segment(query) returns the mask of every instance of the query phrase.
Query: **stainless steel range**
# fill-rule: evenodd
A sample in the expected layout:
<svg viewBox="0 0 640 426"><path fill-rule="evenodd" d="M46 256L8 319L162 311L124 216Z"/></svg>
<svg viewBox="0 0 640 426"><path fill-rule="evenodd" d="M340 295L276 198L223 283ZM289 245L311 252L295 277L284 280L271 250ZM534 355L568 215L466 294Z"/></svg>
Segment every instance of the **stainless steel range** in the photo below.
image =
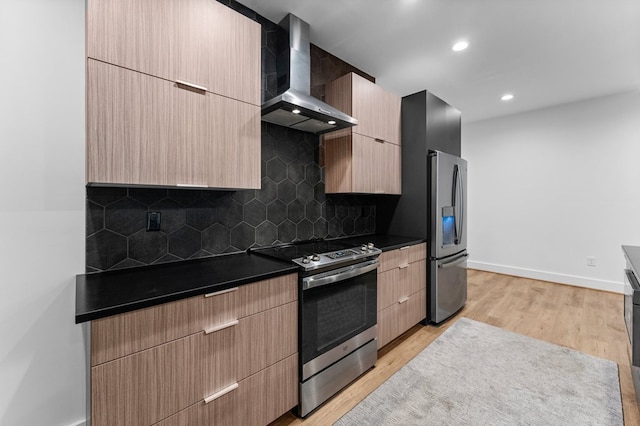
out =
<svg viewBox="0 0 640 426"><path fill-rule="evenodd" d="M292 262L299 266L299 396L298 415L304 417L375 364L377 357L377 279L378 257L382 252L371 243L359 246L355 246L334 240L314 240L264 248L252 249L251 252Z"/></svg>

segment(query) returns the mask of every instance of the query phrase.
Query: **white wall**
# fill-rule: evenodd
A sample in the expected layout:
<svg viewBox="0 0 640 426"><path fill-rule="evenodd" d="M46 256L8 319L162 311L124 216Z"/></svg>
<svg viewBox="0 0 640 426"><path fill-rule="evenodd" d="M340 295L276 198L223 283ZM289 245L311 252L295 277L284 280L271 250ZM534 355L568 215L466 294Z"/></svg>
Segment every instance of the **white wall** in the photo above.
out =
<svg viewBox="0 0 640 426"><path fill-rule="evenodd" d="M528 277L615 291L622 291L624 260L620 245L640 245L640 92L631 92L463 125L462 155L469 161L469 251L471 255L470 267ZM596 256L597 267L586 266L586 256Z"/></svg>
<svg viewBox="0 0 640 426"><path fill-rule="evenodd" d="M74 322L75 305L75 274L84 272L84 9L84 0L1 0L0 6L0 213L0 424L4 426L73 425L85 420L85 358L81 330Z"/></svg>

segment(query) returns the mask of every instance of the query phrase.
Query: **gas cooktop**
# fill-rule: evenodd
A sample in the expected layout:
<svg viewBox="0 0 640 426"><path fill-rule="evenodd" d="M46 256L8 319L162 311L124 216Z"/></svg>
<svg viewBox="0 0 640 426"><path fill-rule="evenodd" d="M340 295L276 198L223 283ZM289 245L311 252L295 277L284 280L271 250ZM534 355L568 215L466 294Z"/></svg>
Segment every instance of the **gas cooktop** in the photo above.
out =
<svg viewBox="0 0 640 426"><path fill-rule="evenodd" d="M345 263L365 258L378 256L382 252L371 243L360 245L355 245L335 240L325 240L319 239L317 240L301 241L287 244L277 245L269 247L250 249L251 252L262 255L292 262L298 265L305 271L309 271L322 268L331 267L337 267Z"/></svg>

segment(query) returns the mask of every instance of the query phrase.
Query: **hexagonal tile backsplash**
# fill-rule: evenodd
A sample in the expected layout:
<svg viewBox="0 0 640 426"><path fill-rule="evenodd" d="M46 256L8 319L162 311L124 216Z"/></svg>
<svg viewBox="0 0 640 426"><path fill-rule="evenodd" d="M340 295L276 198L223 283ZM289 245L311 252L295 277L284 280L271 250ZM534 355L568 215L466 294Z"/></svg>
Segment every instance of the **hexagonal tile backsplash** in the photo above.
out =
<svg viewBox="0 0 640 426"><path fill-rule="evenodd" d="M318 164L319 137L269 124L263 123L262 161L267 164L262 169L262 190L225 191L203 190L87 187L86 227L87 271L96 271L151 264L246 250L250 247L290 242L297 240L366 234L375 232L375 200L369 196L343 195L324 195L323 171ZM161 212L161 231L146 232L146 214L152 211Z"/></svg>

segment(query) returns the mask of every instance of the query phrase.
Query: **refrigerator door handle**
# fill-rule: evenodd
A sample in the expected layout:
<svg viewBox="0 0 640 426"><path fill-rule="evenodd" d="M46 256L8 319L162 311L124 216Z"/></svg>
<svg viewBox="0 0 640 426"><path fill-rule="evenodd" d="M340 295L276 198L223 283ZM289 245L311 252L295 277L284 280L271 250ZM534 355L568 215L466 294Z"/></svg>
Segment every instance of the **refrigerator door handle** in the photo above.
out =
<svg viewBox="0 0 640 426"><path fill-rule="evenodd" d="M466 261L470 254L466 253L453 259L447 262L442 263L438 262L438 268L443 269L452 267Z"/></svg>
<svg viewBox="0 0 640 426"><path fill-rule="evenodd" d="M458 195L462 188L461 187L460 173L459 166L456 164L454 167L453 185L452 198L452 207L454 208L455 226L455 237L454 242L456 245L460 243L462 230L461 225L461 221L463 220L461 207L458 203Z"/></svg>
<svg viewBox="0 0 640 426"><path fill-rule="evenodd" d="M457 177L459 181L460 200L459 209L459 218L460 216L459 225L459 234L457 234L457 239L456 243L462 243L463 235L463 229L465 224L464 221L465 220L464 213L466 208L464 200L465 200L464 193L465 189L463 185L463 179L460 170L458 170Z"/></svg>

